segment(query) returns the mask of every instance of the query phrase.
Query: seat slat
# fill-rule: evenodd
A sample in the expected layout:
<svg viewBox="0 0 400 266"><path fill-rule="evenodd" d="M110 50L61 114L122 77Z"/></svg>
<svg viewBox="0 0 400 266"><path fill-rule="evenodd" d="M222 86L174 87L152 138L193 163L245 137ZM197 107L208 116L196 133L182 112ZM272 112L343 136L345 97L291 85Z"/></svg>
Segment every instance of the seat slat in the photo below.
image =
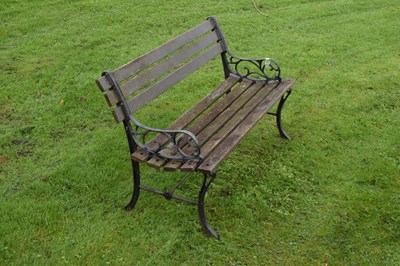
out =
<svg viewBox="0 0 400 266"><path fill-rule="evenodd" d="M223 126L225 122L239 110L246 101L251 98L251 94L257 90L262 86L251 86L253 82L247 81L242 82L238 87L231 92L218 104L214 106L209 110L205 116L204 116L187 130L193 133L197 136L200 143L203 143L207 141L209 137L209 134L212 134ZM183 162L170 161L164 165L164 169L172 170L176 170L180 168L183 164ZM184 141L180 147L188 154L194 153L194 148L184 147L186 144ZM206 131L203 129L207 127Z"/></svg>
<svg viewBox="0 0 400 266"><path fill-rule="evenodd" d="M198 135L201 131L203 127L212 122L216 126L214 127L219 127L223 125L223 120L217 119L220 114L225 110L233 103L234 103L236 99L240 98L242 99L241 95L245 93L249 94L248 87L253 83L247 80L244 81L236 88L227 95L225 96L223 100L219 102L208 110L206 114L198 121L193 125L187 129L189 131L196 135L201 143L206 140L204 134ZM155 160L149 160L148 164L153 164ZM174 167L180 166L178 164L174 164ZM163 159L157 157L157 160L163 160ZM213 121L217 120L215 124ZM163 161L166 163L166 159ZM183 143L182 148L185 143ZM156 162L159 163L159 161Z"/></svg>
<svg viewBox="0 0 400 266"><path fill-rule="evenodd" d="M201 143L202 141L201 136L197 135L209 124L212 123L214 124L223 123L223 120L216 120L219 116L229 108L237 99L241 99L243 94L249 95L254 88L251 86L252 82L247 80L243 80L237 88L234 89L225 96L223 100L219 102L210 108L204 116L187 129L188 130L198 136Z"/></svg>
<svg viewBox="0 0 400 266"><path fill-rule="evenodd" d="M217 43L208 50L199 56L189 62L174 72L170 74L156 83L146 90L129 101L128 105L131 111L134 112L141 108L147 103L165 91L196 70L215 57L223 52L221 44ZM125 119L125 116L122 107L118 107L112 112L116 121L120 122Z"/></svg>
<svg viewBox="0 0 400 266"><path fill-rule="evenodd" d="M198 103L193 107L186 112L171 124L167 129L182 129L185 127L205 111L209 106L213 104L223 95L228 91L239 81L239 76L232 75L213 91L206 96ZM169 139L165 136L160 133L146 144L152 149L154 149L159 146L163 146ZM142 162L147 160L150 154L142 150L140 150L132 154L132 159Z"/></svg>
<svg viewBox="0 0 400 266"><path fill-rule="evenodd" d="M196 170L200 172L207 173L214 173L218 165L229 153L238 143L245 135L261 118L270 107L295 83L295 79L287 79L280 84L276 89L274 89L268 97L262 100L262 101L249 115L246 119L242 121L228 137L222 141L218 148L207 157Z"/></svg>
<svg viewBox="0 0 400 266"><path fill-rule="evenodd" d="M167 163L167 160L166 160L162 158L160 158L156 156L153 157L149 160L147 162L148 165L154 168L159 168L163 166L163 165Z"/></svg>
<svg viewBox="0 0 400 266"><path fill-rule="evenodd" d="M121 87L124 96L127 97L153 80L157 78L174 69L187 60L213 43L215 43L218 39L216 32L210 32L210 33L192 43L188 46L179 51L175 54L161 62L137 76L123 84ZM106 100L110 107L121 101L114 90L110 90L106 95L105 93Z"/></svg>
<svg viewBox="0 0 400 266"><path fill-rule="evenodd" d="M234 129L253 111L262 100L266 98L271 91L276 87L277 83L269 83L260 90L255 94L253 94L251 99L233 116L227 121L223 128L209 136L207 141L202 144L201 151L202 155L205 160L211 152L215 150ZM182 171L195 171L197 164L193 164L192 162L186 162L181 168ZM207 126L204 131L208 132L210 131ZM186 152L190 152L190 150L183 150ZM260 83L260 88L262 85Z"/></svg>
<svg viewBox="0 0 400 266"><path fill-rule="evenodd" d="M183 163L184 162L178 161L174 161L170 160L170 161L166 163L163 167L164 170L169 171L177 171Z"/></svg>
<svg viewBox="0 0 400 266"><path fill-rule="evenodd" d="M167 162L163 167L164 170L171 171L175 171L179 170L184 163L183 161L171 161L171 160Z"/></svg>
<svg viewBox="0 0 400 266"><path fill-rule="evenodd" d="M143 162L147 161L150 156L150 154L144 150L140 149L136 151L132 154L131 155L131 159L136 161L139 162Z"/></svg>

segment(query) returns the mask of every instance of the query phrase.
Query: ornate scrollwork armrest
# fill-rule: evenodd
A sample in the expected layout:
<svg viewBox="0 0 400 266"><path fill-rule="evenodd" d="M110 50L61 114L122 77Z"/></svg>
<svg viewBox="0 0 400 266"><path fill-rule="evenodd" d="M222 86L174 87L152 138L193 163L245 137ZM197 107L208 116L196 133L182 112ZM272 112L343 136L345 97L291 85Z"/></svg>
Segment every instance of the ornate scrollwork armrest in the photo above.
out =
<svg viewBox="0 0 400 266"><path fill-rule="evenodd" d="M268 58L257 59L247 58L243 58L235 56L231 52L227 51L227 61L230 72L240 77L255 81L259 81L262 80L267 82L270 81L281 81L281 73L280 68L277 62L272 59Z"/></svg>
<svg viewBox="0 0 400 266"><path fill-rule="evenodd" d="M174 160L188 161L186 160L202 161L200 147L200 143L197 137L192 132L185 130L169 130L153 128L143 125L132 116L130 116L130 120L135 126L132 136L138 146L151 154L159 157ZM161 134L168 139L164 143L164 145L152 143L150 147L148 144L150 139L153 138L155 134ZM187 151L191 151L190 153L184 152L184 146Z"/></svg>
<svg viewBox="0 0 400 266"><path fill-rule="evenodd" d="M192 132L185 130L167 130L149 127L141 123L134 118L124 96L117 80L111 71L105 71L102 75L107 77L115 90L121 102L120 105L122 108L126 117L125 122L127 122L126 126L130 128L125 132L132 132L132 138L138 147L145 150L151 154L167 159L187 161L187 160L202 161L200 149L200 143L197 137ZM147 143L156 134L161 134L168 139L158 146L154 145L149 146ZM136 129L132 131L132 125ZM184 151L189 151L188 153Z"/></svg>

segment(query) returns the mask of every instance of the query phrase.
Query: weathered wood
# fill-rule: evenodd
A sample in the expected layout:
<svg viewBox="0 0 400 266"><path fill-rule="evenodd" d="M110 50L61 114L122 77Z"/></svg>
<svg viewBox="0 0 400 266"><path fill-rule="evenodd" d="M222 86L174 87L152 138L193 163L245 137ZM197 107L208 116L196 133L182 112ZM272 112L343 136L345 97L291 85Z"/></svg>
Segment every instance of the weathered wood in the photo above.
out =
<svg viewBox="0 0 400 266"><path fill-rule="evenodd" d="M258 87L263 89L257 89L257 92L251 95L251 99L247 101L244 105L237 109L238 111L233 115L229 117L225 115L226 120L225 124L220 130L216 131L210 130L208 126L201 132L206 132L210 134L205 141L202 142L201 152L204 159L208 157L210 153L219 147L219 146L229 134L238 127L238 126L258 105L261 101L267 97L269 93L273 90L276 84L270 83L266 86L262 87L262 84L253 85L253 87L260 86ZM182 171L192 171L196 170L196 164L189 163L185 163L181 168ZM189 152L192 150L184 149L185 152Z"/></svg>
<svg viewBox="0 0 400 266"><path fill-rule="evenodd" d="M164 166L163 164L163 169L167 171L175 171L179 170L179 169L183 164L183 162L181 161L173 161L172 160L168 161Z"/></svg>
<svg viewBox="0 0 400 266"><path fill-rule="evenodd" d="M195 41L163 61L159 62L154 66L142 73L128 81L121 86L122 91L124 96L127 97L150 82L158 78L166 73L171 71L201 51L217 41L219 36L214 32L210 32L210 33ZM110 90L105 96L108 104L112 106L121 101L114 90Z"/></svg>
<svg viewBox="0 0 400 266"><path fill-rule="evenodd" d="M152 157L149 161L148 159L147 163L148 165L154 168L158 168L162 167L166 162L167 164L167 160L164 159L157 156Z"/></svg>
<svg viewBox="0 0 400 266"><path fill-rule="evenodd" d="M240 122L244 120L249 114L261 101L267 97L269 93L273 90L274 86L267 86L269 87L264 87L256 93L252 95L251 100L247 101L245 105L240 107L236 113L230 117L226 117L226 121L227 121L221 129L217 131L213 132L207 128L202 131L206 132L211 131L209 136L207 137L207 141L204 141L202 147L202 155L206 158L221 142L224 139L238 126ZM252 86L256 88L256 85Z"/></svg>
<svg viewBox="0 0 400 266"><path fill-rule="evenodd" d="M215 172L218 165L221 162L246 134L275 102L287 91L288 91L295 82L295 79L287 79L280 84L277 88L273 90L269 96L263 99L263 100L251 113L246 119L241 122L238 126L219 146L213 153L208 156L196 170L200 172L207 173L211 173Z"/></svg>
<svg viewBox="0 0 400 266"><path fill-rule="evenodd" d="M223 100L219 102L212 107L207 112L201 119L187 129L189 131L196 135L201 143L203 142L204 134L198 135L204 127L208 124L212 122L225 110L238 98L243 98L239 96L241 96L252 83L252 82L247 80L243 82L236 88L223 98ZM217 126L222 126L221 119L220 119L213 124ZM186 143L182 142L179 148L183 148ZM155 161L149 161L150 165ZM164 158L164 163L168 162ZM175 164L176 167L180 165Z"/></svg>
<svg viewBox="0 0 400 266"><path fill-rule="evenodd" d="M191 42L202 35L214 29L213 24L208 20L194 28L186 32L164 44L135 59L113 71L114 75L119 82L126 79L159 60L169 54ZM109 90L113 85L108 81L106 77L102 76L96 82L100 90L103 91ZM108 102L108 97L106 99Z"/></svg>
<svg viewBox="0 0 400 266"><path fill-rule="evenodd" d="M97 84L99 88L102 92L107 90L111 88L112 86L112 85L105 76L100 77L97 81L96 79L96 84Z"/></svg>
<svg viewBox="0 0 400 266"><path fill-rule="evenodd" d="M232 75L213 91L206 96L199 102L193 107L187 111L170 125L167 129L182 129L203 113L207 108L213 104L222 96L228 91L239 81L239 77ZM159 134L147 143L149 148L154 149L157 147L165 145L168 139L165 135ZM140 150L132 154L132 159L142 162L148 159L150 155L147 151Z"/></svg>
<svg viewBox="0 0 400 266"><path fill-rule="evenodd" d="M196 130L192 130L197 133L196 134L199 140L202 144L201 153L204 158L205 154L203 148L204 144L215 134L224 129L226 124L231 118L235 116L237 112L242 111L242 109L246 104L262 86L262 84L253 84L249 87L245 85L246 90L238 97L233 101L226 104L226 108L222 110L218 108L212 112L210 110L210 115L207 114L206 117L212 116L211 122L207 123L208 119L200 121L193 126ZM186 146L187 147L182 147L184 152L189 153L189 154L193 152L193 148ZM249 82L242 82L247 83L252 84ZM218 113L214 111L219 111Z"/></svg>
<svg viewBox="0 0 400 266"><path fill-rule="evenodd" d="M238 98L242 99L242 94L247 95L251 93L252 89L248 89L251 88L252 82L247 80L245 80L240 83L240 85L235 88L228 94L224 97L222 101L219 102L210 108L206 115L205 115L198 121L187 129L197 135L208 125L212 123L216 124L223 123L223 120L217 120L218 116L225 112ZM200 136L197 137L201 138Z"/></svg>
<svg viewBox="0 0 400 266"><path fill-rule="evenodd" d="M131 155L131 159L136 161L139 162L146 162L149 158L151 155L146 151L141 149L137 151L136 151L132 154Z"/></svg>
<svg viewBox="0 0 400 266"><path fill-rule="evenodd" d="M153 85L149 88L138 95L128 102L128 106L133 113L142 107L147 103L165 91L196 70L215 57L223 52L221 45L218 43L208 50L199 56L189 62L174 72L170 74ZM121 122L125 117L122 107L118 107L112 112L114 117L117 122Z"/></svg>
<svg viewBox="0 0 400 266"><path fill-rule="evenodd" d="M113 72L118 81L123 80L131 76L169 54L174 51L178 49L197 38L209 31L211 31L214 27L211 22L207 20L198 26L186 32L166 43L123 66L117 69Z"/></svg>
<svg viewBox="0 0 400 266"><path fill-rule="evenodd" d="M264 99L277 84L277 83L270 83L263 87L264 83L258 83L251 86L252 82L245 80L235 89L220 102L207 112L208 113L188 129L190 131L196 135L202 144L201 151L202 157L206 158L210 152L216 148L230 132L234 130L237 125L253 110L262 99ZM164 158L153 158L147 162L153 167L163 167L163 168L171 171L180 169L183 171L194 171L196 168L196 164L186 164L172 160L168 160ZM195 150L191 147L183 147L183 144L181 147L185 153L190 154Z"/></svg>

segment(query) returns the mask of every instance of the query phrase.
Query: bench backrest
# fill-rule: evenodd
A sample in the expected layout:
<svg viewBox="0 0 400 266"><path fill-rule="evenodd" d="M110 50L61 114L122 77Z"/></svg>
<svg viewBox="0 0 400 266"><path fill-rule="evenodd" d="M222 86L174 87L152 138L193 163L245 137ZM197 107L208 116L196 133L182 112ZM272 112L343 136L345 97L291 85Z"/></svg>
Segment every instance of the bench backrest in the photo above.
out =
<svg viewBox="0 0 400 266"><path fill-rule="evenodd" d="M111 72L118 83L129 108L132 113L139 109L162 93L167 90L193 72L220 54L226 51L225 44L222 33L219 29L214 18L210 18L201 24L151 51ZM120 122L127 118L122 106L120 106L122 101L118 95L111 80L105 76L101 76L96 82L101 91L103 91L107 102L110 107L115 107L112 112L116 121Z"/></svg>

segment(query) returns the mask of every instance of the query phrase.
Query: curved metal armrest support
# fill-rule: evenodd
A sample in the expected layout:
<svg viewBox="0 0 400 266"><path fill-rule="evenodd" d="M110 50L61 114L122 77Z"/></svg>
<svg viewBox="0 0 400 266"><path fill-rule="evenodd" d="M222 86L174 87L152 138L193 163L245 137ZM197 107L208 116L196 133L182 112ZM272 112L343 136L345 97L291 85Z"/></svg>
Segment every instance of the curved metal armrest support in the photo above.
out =
<svg viewBox="0 0 400 266"><path fill-rule="evenodd" d="M272 59L268 58L252 59L254 58L244 58L238 57L234 55L227 49L227 60L229 71L234 74L239 76L239 77L248 79L254 81L266 81L264 82L273 81L281 81L281 71L279 66L277 62Z"/></svg>
<svg viewBox="0 0 400 266"><path fill-rule="evenodd" d="M132 133L133 138L138 147L145 150L151 154L159 157L168 159L177 160L188 161L186 160L202 161L201 152L200 147L201 147L200 143L198 139L192 132L185 130L168 130L149 127L142 124L138 121L131 115L129 117L130 121L135 125L135 129ZM161 145L160 143L158 147L150 147L146 144L149 140L149 135L150 138L154 137L154 133L164 135L168 140L166 145ZM189 154L182 150L184 146L189 146L193 152Z"/></svg>
<svg viewBox="0 0 400 266"><path fill-rule="evenodd" d="M105 71L102 75L107 77L115 90L120 100L120 104L125 114L128 129L126 129L127 134L131 135L136 145L141 148L152 154L163 158L175 160L181 160L185 161L189 160L202 161L200 149L200 143L197 137L192 132L185 130L167 130L149 127L141 123L134 118L124 96L117 80L111 71ZM159 146L155 148L147 145L149 138L154 137L154 133L164 135L168 140L165 145L159 144ZM190 154L183 151L183 147L190 147ZM136 129L132 130L132 125Z"/></svg>

